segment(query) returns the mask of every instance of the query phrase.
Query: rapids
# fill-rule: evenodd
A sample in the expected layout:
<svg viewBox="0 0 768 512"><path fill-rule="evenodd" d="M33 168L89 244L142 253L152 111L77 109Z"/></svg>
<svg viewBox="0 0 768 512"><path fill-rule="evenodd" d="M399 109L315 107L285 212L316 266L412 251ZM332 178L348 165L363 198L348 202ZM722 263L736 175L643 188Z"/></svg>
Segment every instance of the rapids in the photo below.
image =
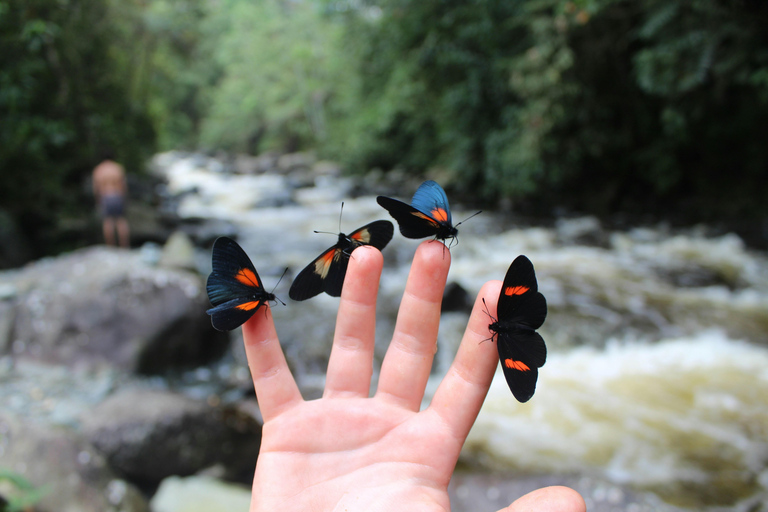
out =
<svg viewBox="0 0 768 512"><path fill-rule="evenodd" d="M511 218L486 211L460 227L460 243L451 249L452 263L448 281L460 284L473 298L485 281L502 278L516 255L525 253L535 265L540 289L547 299L550 314L540 331L550 349L547 363L540 371L536 394L526 405L515 402L499 370L461 458L470 466L523 474L587 474L658 495L669 504L701 510L768 510L768 257L749 249L736 234L710 235L704 226L678 231L662 225L617 232L607 231L593 218L562 219L549 227L516 226ZM335 243L335 235L315 234L313 230L337 232L340 204L345 201L340 229L346 233L372 220L390 218L371 196L350 197L353 186L351 180L321 175L312 187L292 189L281 175L237 175L225 173L215 161L169 152L155 161L169 181L170 192L180 195L179 211L183 216L223 219L238 225L240 243L249 254L269 289L287 266L293 276L324 249ZM323 295L313 300L273 308L279 335L301 387L311 397L322 384L323 362L329 352L338 300ZM384 355L417 241L404 239L398 232L384 252L385 262L378 308L377 357ZM463 312L443 313L430 394L451 362L468 315ZM454 221L475 213L454 205ZM287 278L274 292L285 300L290 282ZM274 198L283 198L285 206L273 206Z"/></svg>

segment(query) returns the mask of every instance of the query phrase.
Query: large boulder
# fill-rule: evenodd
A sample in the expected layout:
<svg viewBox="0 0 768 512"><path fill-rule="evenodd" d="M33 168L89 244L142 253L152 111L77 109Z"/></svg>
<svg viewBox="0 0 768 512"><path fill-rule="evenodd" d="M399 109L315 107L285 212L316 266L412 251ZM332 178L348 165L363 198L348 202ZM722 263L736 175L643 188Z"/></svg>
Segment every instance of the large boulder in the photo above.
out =
<svg viewBox="0 0 768 512"><path fill-rule="evenodd" d="M144 512L148 511L147 502L137 488L116 476L105 462L104 458L83 436L68 428L31 420L3 412L0 415L0 459L6 480L17 479L31 485L32 489L21 489L30 497L37 512L102 512L108 510L118 510L124 512ZM6 498L13 498L12 493L18 489L3 487L0 494L6 493Z"/></svg>
<svg viewBox="0 0 768 512"><path fill-rule="evenodd" d="M98 246L77 251L58 257L44 259L2 276L4 291L0 298L0 354L81 368L90 368L105 365L139 373L157 373L173 368L196 366L217 358L226 350L228 337L212 329L205 309L209 307L201 275L179 269L154 267L144 262L139 252Z"/></svg>
<svg viewBox="0 0 768 512"><path fill-rule="evenodd" d="M233 406L216 406L170 391L136 389L117 393L86 413L82 419L82 428L90 442L104 453L111 467L130 480L153 485L172 475L187 476L213 466L222 467L227 477L236 479L243 475L252 478L261 438L261 423L244 409Z"/></svg>

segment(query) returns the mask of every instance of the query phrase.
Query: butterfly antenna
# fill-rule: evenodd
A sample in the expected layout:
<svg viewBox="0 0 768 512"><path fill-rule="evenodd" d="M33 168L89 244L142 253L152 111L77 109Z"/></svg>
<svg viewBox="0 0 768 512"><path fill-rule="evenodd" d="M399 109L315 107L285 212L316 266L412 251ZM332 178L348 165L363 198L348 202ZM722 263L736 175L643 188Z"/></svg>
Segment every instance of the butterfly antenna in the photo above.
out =
<svg viewBox="0 0 768 512"><path fill-rule="evenodd" d="M339 219L339 231L341 234L341 221L343 212L344 202L342 201L341 203Z"/></svg>
<svg viewBox="0 0 768 512"><path fill-rule="evenodd" d="M280 278L273 288L271 293L275 298L275 300L279 302L284 306L287 304L284 302L278 297L274 295L274 291L280 283L288 271L288 267L286 267Z"/></svg>
<svg viewBox="0 0 768 512"><path fill-rule="evenodd" d="M490 314L487 304L484 297L481 299L484 305L485 311L484 311L489 317L493 322L496 322L497 320L494 316ZM481 341L481 343L489 340L493 341L495 333L492 336Z"/></svg>
<svg viewBox="0 0 768 512"><path fill-rule="evenodd" d="M455 225L454 227L457 227L464 222L468 220L481 213L483 212L481 211L477 211L477 212L464 219L460 222Z"/></svg>

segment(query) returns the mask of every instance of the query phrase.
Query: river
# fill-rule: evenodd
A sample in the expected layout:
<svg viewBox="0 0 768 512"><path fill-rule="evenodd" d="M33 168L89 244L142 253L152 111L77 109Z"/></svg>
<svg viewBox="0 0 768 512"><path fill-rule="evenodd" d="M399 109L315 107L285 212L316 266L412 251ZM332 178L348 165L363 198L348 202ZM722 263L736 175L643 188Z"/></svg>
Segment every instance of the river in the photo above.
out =
<svg viewBox="0 0 768 512"><path fill-rule="evenodd" d="M550 353L540 373L536 394L530 402L521 405L513 399L499 370L462 453L462 461L473 467L520 474L586 474L658 496L668 504L700 510L767 510L768 496L768 257L747 247L737 235L697 227L681 230L662 225L619 231L606 230L593 217L562 219L549 226L521 226L507 216L487 211L460 226L459 244L451 249L452 265L448 279L466 289L472 299L485 281L501 278L516 255L527 254L536 268L540 290L548 300L549 314L541 331ZM222 172L211 160L171 152L156 159L168 179L170 192L181 195L180 215L226 220L238 227L240 243L250 255L268 288L275 284L286 265L293 275L337 238L313 230L338 232L340 203L345 201L340 230L348 232L372 220L390 218L371 195L351 197L352 181L324 175L311 187L289 190L281 174L243 175ZM290 363L306 396L315 396L320 390L339 300L324 295L309 301L274 307L276 325ZM377 357L380 362L393 329L396 311L417 241L405 239L397 233L386 250L378 310ZM468 315L463 312L443 313L434 370L428 393L435 388L452 359ZM274 292L286 301L290 279L283 280ZM455 206L452 216L460 221L475 212Z"/></svg>

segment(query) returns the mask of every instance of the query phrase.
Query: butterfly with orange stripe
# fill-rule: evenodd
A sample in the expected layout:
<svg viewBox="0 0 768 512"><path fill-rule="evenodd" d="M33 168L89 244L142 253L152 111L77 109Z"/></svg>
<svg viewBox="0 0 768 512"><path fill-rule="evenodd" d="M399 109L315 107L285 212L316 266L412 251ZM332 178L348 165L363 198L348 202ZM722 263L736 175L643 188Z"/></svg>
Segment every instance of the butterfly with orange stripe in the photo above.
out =
<svg viewBox="0 0 768 512"><path fill-rule="evenodd" d="M206 287L209 299L213 307L207 310L214 328L221 331L230 331L240 326L246 321L258 310L269 302L279 300L274 294L265 290L257 272L244 250L233 240L227 237L220 237L214 242L212 254L212 271L208 278Z"/></svg>
<svg viewBox="0 0 768 512"><path fill-rule="evenodd" d="M526 256L521 255L516 258L508 269L502 287L497 306L498 319L492 317L493 321L489 326L496 340L501 365L509 388L518 401L527 402L535 392L538 375L538 368L545 364L547 352L543 338L536 331L543 323L547 314L547 305L545 297L539 292L533 265Z"/></svg>
<svg viewBox="0 0 768 512"><path fill-rule="evenodd" d="M289 298L298 301L303 301L324 292L333 297L340 297L351 253L356 248L363 245L370 245L382 250L393 237L394 227L391 222L384 220L378 220L370 223L354 231L350 234L338 233L338 240L335 245L325 250L299 273L294 280L289 291Z"/></svg>
<svg viewBox="0 0 768 512"><path fill-rule="evenodd" d="M443 240L451 239L451 245L455 239L458 243L458 231L457 227L461 222L453 226L451 212L446 193L440 185L432 180L427 180L420 185L414 195L410 204L385 196L377 196L377 203L387 210L393 218L397 220L401 234L406 238L417 239L432 236L437 240Z"/></svg>

